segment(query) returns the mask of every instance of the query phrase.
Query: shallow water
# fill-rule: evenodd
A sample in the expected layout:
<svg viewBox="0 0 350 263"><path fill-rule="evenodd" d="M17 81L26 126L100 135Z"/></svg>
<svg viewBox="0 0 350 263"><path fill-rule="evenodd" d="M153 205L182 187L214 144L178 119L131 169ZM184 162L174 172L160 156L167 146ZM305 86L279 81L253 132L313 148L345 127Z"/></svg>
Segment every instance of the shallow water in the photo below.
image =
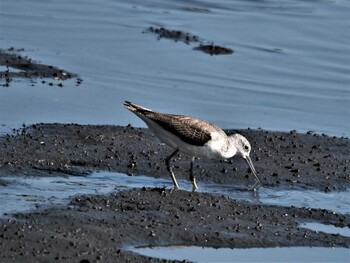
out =
<svg viewBox="0 0 350 263"><path fill-rule="evenodd" d="M169 247L137 248L130 248L131 251L147 256L171 260L187 260L195 262L348 262L350 254L350 249L342 248L301 247L279 248L260 248L238 249L222 248L200 247L173 246Z"/></svg>
<svg viewBox="0 0 350 263"><path fill-rule="evenodd" d="M12 82L10 88L0 88L0 127L6 131L23 123L50 122L70 122L86 124L114 124L144 126L142 122L121 107L122 101L127 99L157 110L191 115L206 119L224 128L261 128L273 130L290 130L323 132L331 135L350 136L350 107L349 16L350 2L346 0L327 1L323 0L313 1L302 0L292 1L223 1L148 1L78 0L74 1L2 0L0 4L1 29L0 40L2 48L10 47L25 48L23 54L46 64L51 64L79 74L84 82L77 88L74 81L65 81L63 89L39 83L33 88L31 82L21 80ZM164 39L158 41L155 35L142 33L148 26L163 26L170 29L182 30L197 35L205 41L232 48L236 53L228 56L211 56L191 49L195 46Z"/></svg>
<svg viewBox="0 0 350 263"><path fill-rule="evenodd" d="M244 188L240 189L235 186L215 184L205 184L202 191L213 192L211 193L222 194L231 198L241 200L248 200L273 205L287 206L306 207L326 209L332 211L334 211L345 214L350 214L350 201L348 197L350 194L350 188L346 191L327 193L313 190L296 188L295 189L280 187L268 188L264 187L260 187L258 192L254 193L255 192L245 191Z"/></svg>
<svg viewBox="0 0 350 263"><path fill-rule="evenodd" d="M117 191L126 189L146 187L162 187L173 188L171 180L159 178L154 178L146 176L129 176L119 173L101 172L85 177L71 177L67 178L59 177L3 177L1 178L9 183L4 187L0 187L0 218L9 213L27 211L36 207L44 207L55 204L67 204L72 196L86 194L105 194L113 191ZM347 192L325 193L315 191L299 189L300 190L272 189L261 187L257 193L239 188L220 185L199 183L199 191L207 192L219 195L224 195L234 199L244 200L256 203L272 204L283 206L289 206L293 205L297 207L321 208L344 214L350 214L350 200L344 197L350 195L350 188ZM187 181L179 179L179 183L183 189L191 191L191 184Z"/></svg>

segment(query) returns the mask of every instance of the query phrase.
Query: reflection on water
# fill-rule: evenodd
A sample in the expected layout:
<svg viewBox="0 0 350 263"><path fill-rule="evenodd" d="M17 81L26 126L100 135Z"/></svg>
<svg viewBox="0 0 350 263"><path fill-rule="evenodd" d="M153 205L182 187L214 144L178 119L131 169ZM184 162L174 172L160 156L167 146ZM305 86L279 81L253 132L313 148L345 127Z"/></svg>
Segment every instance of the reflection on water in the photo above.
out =
<svg viewBox="0 0 350 263"><path fill-rule="evenodd" d="M189 247L183 246L169 246L171 247L135 248L130 248L131 251L145 256L154 257L171 260L187 260L195 262L348 262L349 258L350 249L342 248L301 247L277 248L249 248L241 249L219 248L219 249L208 247L197 247L193 246Z"/></svg>
<svg viewBox="0 0 350 263"><path fill-rule="evenodd" d="M57 177L2 177L2 179L7 181L8 185L0 188L0 217L7 213L25 211L37 207L41 207L56 204L67 204L73 195L89 194L105 194L113 191L117 191L126 189L146 187L164 187L173 188L171 180L144 176L129 176L119 173L101 172L85 177L71 177L67 178ZM234 199L245 200L256 203L273 204L283 206L289 206L319 208L327 209L336 212L350 214L350 202L348 198L350 190L344 192L324 193L316 191L306 190L291 190L275 188L267 188L261 187L257 193L238 188L225 185L199 183L199 189L203 192L207 192L215 194L228 196ZM191 191L191 185L186 181L179 180L186 190Z"/></svg>

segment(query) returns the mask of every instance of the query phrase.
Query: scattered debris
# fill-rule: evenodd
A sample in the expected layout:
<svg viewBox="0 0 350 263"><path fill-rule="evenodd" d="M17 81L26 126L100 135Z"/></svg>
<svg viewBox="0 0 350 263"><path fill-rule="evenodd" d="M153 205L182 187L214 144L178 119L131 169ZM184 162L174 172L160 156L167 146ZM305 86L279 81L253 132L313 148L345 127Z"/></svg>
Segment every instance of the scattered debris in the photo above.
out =
<svg viewBox="0 0 350 263"><path fill-rule="evenodd" d="M180 41L185 43L188 45L192 43L195 43L200 42L199 46L194 48L194 50L198 50L211 55L228 55L233 54L233 50L229 48L222 47L213 43L211 44L206 43L199 37L195 35L193 35L187 32L185 32L178 30L169 30L162 27L156 28L158 27L152 27L152 26L142 33L150 32L158 35L158 40L165 38L174 40L176 42Z"/></svg>
<svg viewBox="0 0 350 263"><path fill-rule="evenodd" d="M202 45L202 44L199 46L194 48L194 50L199 50L204 52L205 53L212 55L228 55L233 53L234 52L232 49L219 46L213 44L207 45Z"/></svg>
<svg viewBox="0 0 350 263"><path fill-rule="evenodd" d="M198 36L190 34L191 33L184 32L177 30L169 30L162 27L159 28L149 27L148 31L154 33L158 35L158 40L162 38L172 39L175 41L181 41L187 44L189 44L193 42L199 42L200 40Z"/></svg>

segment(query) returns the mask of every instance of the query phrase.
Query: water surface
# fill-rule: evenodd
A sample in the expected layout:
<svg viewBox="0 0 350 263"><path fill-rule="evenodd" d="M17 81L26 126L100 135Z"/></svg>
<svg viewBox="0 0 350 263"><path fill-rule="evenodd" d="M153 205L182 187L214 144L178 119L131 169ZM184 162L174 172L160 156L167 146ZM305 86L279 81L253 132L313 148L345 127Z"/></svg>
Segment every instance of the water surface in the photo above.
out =
<svg viewBox="0 0 350 263"><path fill-rule="evenodd" d="M290 1L223 1L148 1L78 0L74 1L2 0L0 4L1 29L0 42L2 48L10 47L25 48L23 54L43 63L50 64L78 74L83 80L83 84L76 88L75 81L64 81L64 88L54 87L39 83L33 88L30 81L13 81L10 88L0 88L0 127L4 129L37 122L71 122L85 124L113 124L145 126L141 121L121 107L122 101L126 99L160 111L191 115L206 119L224 128L258 128L287 131L295 129L302 132L310 130L337 136L350 136L350 75L349 0L327 1L323 0L311 1L302 0ZM199 36L203 40L234 49L235 54L227 56L211 56L191 49L195 46L163 39L158 41L155 35L143 33L148 26L163 26L167 28L186 31Z"/></svg>

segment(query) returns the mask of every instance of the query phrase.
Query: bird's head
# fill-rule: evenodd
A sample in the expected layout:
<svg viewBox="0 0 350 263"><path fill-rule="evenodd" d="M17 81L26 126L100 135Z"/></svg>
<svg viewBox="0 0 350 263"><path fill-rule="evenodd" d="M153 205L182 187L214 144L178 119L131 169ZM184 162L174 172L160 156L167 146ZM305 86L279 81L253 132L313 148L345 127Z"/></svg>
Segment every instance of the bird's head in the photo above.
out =
<svg viewBox="0 0 350 263"><path fill-rule="evenodd" d="M248 140L243 136L239 134L235 134L231 136L234 137L235 145L237 152L242 158L246 159L247 155L249 157L251 149L251 146Z"/></svg>
<svg viewBox="0 0 350 263"><path fill-rule="evenodd" d="M257 173L250 157L251 147L251 146L248 140L243 136L239 134L235 134L230 136L234 139L231 140L234 141L235 146L237 150L237 154L239 154L247 163L255 177L257 181L257 182L261 183L260 179L258 178Z"/></svg>

